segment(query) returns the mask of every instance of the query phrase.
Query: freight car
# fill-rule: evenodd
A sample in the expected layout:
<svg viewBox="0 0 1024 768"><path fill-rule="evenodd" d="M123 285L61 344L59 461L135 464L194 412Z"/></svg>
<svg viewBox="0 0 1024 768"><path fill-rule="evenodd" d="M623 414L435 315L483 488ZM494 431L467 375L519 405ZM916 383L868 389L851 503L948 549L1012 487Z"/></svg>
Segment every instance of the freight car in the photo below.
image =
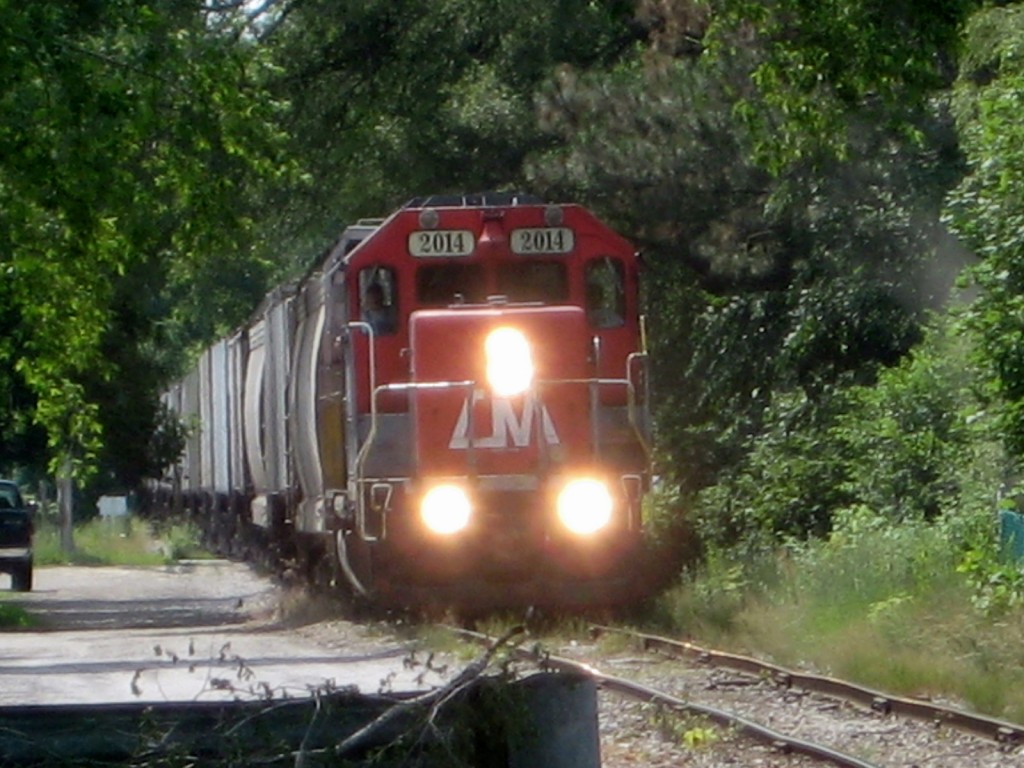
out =
<svg viewBox="0 0 1024 768"><path fill-rule="evenodd" d="M610 605L632 599L640 586L641 506L650 482L648 387L643 321L638 304L638 257L630 244L578 205L549 205L526 195L491 194L416 198L384 220L362 221L346 229L337 243L301 281L272 291L245 327L204 351L193 369L165 393L166 404L191 428L184 454L164 483L171 505L187 508L203 523L216 547L230 554L258 551L315 579L344 582L357 594L386 605L443 604L477 608Z"/></svg>

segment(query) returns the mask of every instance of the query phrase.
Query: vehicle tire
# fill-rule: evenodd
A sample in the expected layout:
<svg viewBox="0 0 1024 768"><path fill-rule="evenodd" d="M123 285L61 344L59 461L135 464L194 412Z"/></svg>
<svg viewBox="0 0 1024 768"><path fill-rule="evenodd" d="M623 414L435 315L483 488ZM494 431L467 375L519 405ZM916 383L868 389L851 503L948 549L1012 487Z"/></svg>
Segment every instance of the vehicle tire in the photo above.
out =
<svg viewBox="0 0 1024 768"><path fill-rule="evenodd" d="M19 567L12 571L12 587L14 591L21 592L27 592L32 590L33 574L33 564L29 563Z"/></svg>

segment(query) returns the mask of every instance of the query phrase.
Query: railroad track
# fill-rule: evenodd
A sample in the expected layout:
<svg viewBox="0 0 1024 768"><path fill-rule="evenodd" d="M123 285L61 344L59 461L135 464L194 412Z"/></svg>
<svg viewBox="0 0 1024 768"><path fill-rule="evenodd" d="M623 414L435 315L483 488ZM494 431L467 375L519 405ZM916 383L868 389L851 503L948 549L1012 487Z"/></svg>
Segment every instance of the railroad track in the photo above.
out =
<svg viewBox="0 0 1024 768"><path fill-rule="evenodd" d="M541 644L516 649L517 658L544 668L593 675L604 697L619 699L602 705L602 715L614 721L603 736L614 748L604 750L606 768L630 765L673 765L684 759L687 765L756 764L786 766L834 765L839 766L1024 766L1024 726L929 702L892 696L832 678L795 672L748 657L715 651L675 640L607 627L594 627L593 636L617 635L645 653L641 657L602 653L597 646L578 645L567 649L573 658L545 651ZM669 744L657 749L657 760L616 759L617 724L630 706L642 713L628 728L670 731ZM685 718L691 733L708 734L710 729L693 723L706 723L718 733L703 744L679 739L683 729L663 728L664 713ZM465 630L452 630L465 639L481 644L491 639ZM629 674L612 674L607 670L626 668Z"/></svg>
<svg viewBox="0 0 1024 768"><path fill-rule="evenodd" d="M784 688L796 688L837 698L872 710L881 714L908 717L946 726L992 740L1009 748L1024 746L1024 725L972 713L961 709L922 700L895 696L836 678L795 671L750 657L704 648L687 642L605 626L593 626L593 635L615 634L631 639L645 650L663 653L675 658L690 659L704 665L728 669L767 679Z"/></svg>

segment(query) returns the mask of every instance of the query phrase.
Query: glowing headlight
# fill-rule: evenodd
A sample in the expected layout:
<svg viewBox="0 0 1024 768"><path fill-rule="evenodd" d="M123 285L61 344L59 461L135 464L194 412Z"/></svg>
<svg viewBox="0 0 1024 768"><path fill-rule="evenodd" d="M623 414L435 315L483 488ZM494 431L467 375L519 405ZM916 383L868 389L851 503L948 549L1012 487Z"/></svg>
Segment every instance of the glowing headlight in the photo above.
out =
<svg viewBox="0 0 1024 768"><path fill-rule="evenodd" d="M573 480L566 484L557 499L557 513L563 524L571 531L578 534L590 534L599 530L609 523L612 515L613 501L606 485L602 482L595 479L585 478Z"/></svg>
<svg viewBox="0 0 1024 768"><path fill-rule="evenodd" d="M425 495L421 503L421 517L425 525L433 532L446 535L457 533L467 526L471 513L471 502L464 490L453 484L443 484L434 487Z"/></svg>
<svg viewBox="0 0 1024 768"><path fill-rule="evenodd" d="M495 394L500 397L508 397L524 393L531 384L534 372L529 343L523 333L513 328L501 327L491 332L487 338L485 344L487 367L487 379Z"/></svg>

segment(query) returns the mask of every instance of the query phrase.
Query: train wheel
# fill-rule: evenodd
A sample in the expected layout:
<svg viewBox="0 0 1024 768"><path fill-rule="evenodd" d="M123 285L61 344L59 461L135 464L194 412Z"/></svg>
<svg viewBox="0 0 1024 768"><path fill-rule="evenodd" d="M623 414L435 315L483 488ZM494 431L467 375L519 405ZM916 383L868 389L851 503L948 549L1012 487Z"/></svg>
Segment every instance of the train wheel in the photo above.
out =
<svg viewBox="0 0 1024 768"><path fill-rule="evenodd" d="M337 562L333 555L330 537L326 537L321 534L298 533L295 538L298 556L298 566L303 582L315 591L327 592L332 588L337 576Z"/></svg>
<svg viewBox="0 0 1024 768"><path fill-rule="evenodd" d="M335 589L340 579L338 560L333 556L333 552L324 552L321 547L321 555L314 565L311 571L311 580L313 588L318 592L329 593Z"/></svg>

